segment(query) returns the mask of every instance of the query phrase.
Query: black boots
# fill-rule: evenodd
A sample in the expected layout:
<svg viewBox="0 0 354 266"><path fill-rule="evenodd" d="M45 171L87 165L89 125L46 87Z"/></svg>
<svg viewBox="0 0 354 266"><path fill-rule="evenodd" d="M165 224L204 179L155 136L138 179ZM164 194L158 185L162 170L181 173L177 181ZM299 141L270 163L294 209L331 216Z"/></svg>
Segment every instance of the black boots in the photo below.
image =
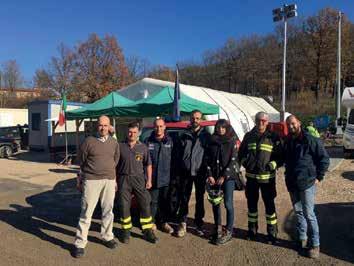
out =
<svg viewBox="0 0 354 266"><path fill-rule="evenodd" d="M145 240L149 242L154 244L158 242L158 239L154 233L152 229L147 229L143 230L143 236Z"/></svg>

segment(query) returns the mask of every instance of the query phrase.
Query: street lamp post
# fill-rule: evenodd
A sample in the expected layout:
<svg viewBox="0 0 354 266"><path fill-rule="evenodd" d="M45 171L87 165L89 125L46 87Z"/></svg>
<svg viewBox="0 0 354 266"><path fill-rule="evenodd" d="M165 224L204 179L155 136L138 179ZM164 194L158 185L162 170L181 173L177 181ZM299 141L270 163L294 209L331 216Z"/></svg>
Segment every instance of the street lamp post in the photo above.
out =
<svg viewBox="0 0 354 266"><path fill-rule="evenodd" d="M284 21L284 36L283 57L283 66L282 85L282 103L280 117L280 121L284 121L285 119L285 109L286 87L286 58L287 36L287 19L297 16L297 8L296 4L291 4L289 5L284 5L283 7L277 8L272 11L273 15L273 21L276 22L280 21Z"/></svg>
<svg viewBox="0 0 354 266"><path fill-rule="evenodd" d="M336 101L337 99L336 106L336 118L335 125L337 129L337 134L342 134L342 129L340 124L338 123L341 116L340 108L341 94L341 28L342 12L339 11L338 18L338 43L337 62L337 94Z"/></svg>

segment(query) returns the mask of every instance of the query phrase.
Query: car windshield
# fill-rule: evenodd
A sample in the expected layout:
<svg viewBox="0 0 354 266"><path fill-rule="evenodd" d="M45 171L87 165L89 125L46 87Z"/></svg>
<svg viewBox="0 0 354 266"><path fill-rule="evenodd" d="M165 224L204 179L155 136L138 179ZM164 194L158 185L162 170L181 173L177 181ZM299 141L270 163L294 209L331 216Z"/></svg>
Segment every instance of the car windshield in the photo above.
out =
<svg viewBox="0 0 354 266"><path fill-rule="evenodd" d="M20 133L18 127L3 127L1 128L0 129L0 138L16 138L20 137Z"/></svg>

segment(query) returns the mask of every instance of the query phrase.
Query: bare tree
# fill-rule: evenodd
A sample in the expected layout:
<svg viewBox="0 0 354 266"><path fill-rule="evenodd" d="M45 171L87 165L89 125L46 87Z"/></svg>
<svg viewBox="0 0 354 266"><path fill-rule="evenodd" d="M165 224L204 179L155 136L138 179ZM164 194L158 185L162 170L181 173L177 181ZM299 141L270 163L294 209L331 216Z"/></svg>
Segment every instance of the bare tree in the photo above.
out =
<svg viewBox="0 0 354 266"><path fill-rule="evenodd" d="M17 88L21 87L23 83L23 80L19 65L17 64L16 60L8 60L10 61L6 61L3 65L3 76L4 86L12 91L13 91Z"/></svg>
<svg viewBox="0 0 354 266"><path fill-rule="evenodd" d="M129 80L130 82L134 82L147 76L148 74L151 70L151 65L148 59L142 58L138 56L132 56L126 57L126 65L128 69L129 76Z"/></svg>

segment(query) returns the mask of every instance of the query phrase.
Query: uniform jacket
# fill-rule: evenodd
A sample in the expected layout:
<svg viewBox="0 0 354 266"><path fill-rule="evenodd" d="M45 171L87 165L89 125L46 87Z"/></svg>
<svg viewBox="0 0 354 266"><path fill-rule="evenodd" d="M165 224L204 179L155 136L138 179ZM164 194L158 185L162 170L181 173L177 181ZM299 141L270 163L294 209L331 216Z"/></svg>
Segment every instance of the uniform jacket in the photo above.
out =
<svg viewBox="0 0 354 266"><path fill-rule="evenodd" d="M266 130L262 135L258 133L257 129L253 128L252 130L245 135L240 147L239 154L239 159L241 163L246 169L246 178L255 180L260 183L268 183L275 178L275 170L279 165L282 153L282 147L280 139L276 133Z"/></svg>
<svg viewBox="0 0 354 266"><path fill-rule="evenodd" d="M148 148L152 162L152 184L154 188L158 188L168 186L170 182L172 165L172 160L173 142L170 136L166 132L164 137L161 141L156 139L154 131L146 141L146 144Z"/></svg>

